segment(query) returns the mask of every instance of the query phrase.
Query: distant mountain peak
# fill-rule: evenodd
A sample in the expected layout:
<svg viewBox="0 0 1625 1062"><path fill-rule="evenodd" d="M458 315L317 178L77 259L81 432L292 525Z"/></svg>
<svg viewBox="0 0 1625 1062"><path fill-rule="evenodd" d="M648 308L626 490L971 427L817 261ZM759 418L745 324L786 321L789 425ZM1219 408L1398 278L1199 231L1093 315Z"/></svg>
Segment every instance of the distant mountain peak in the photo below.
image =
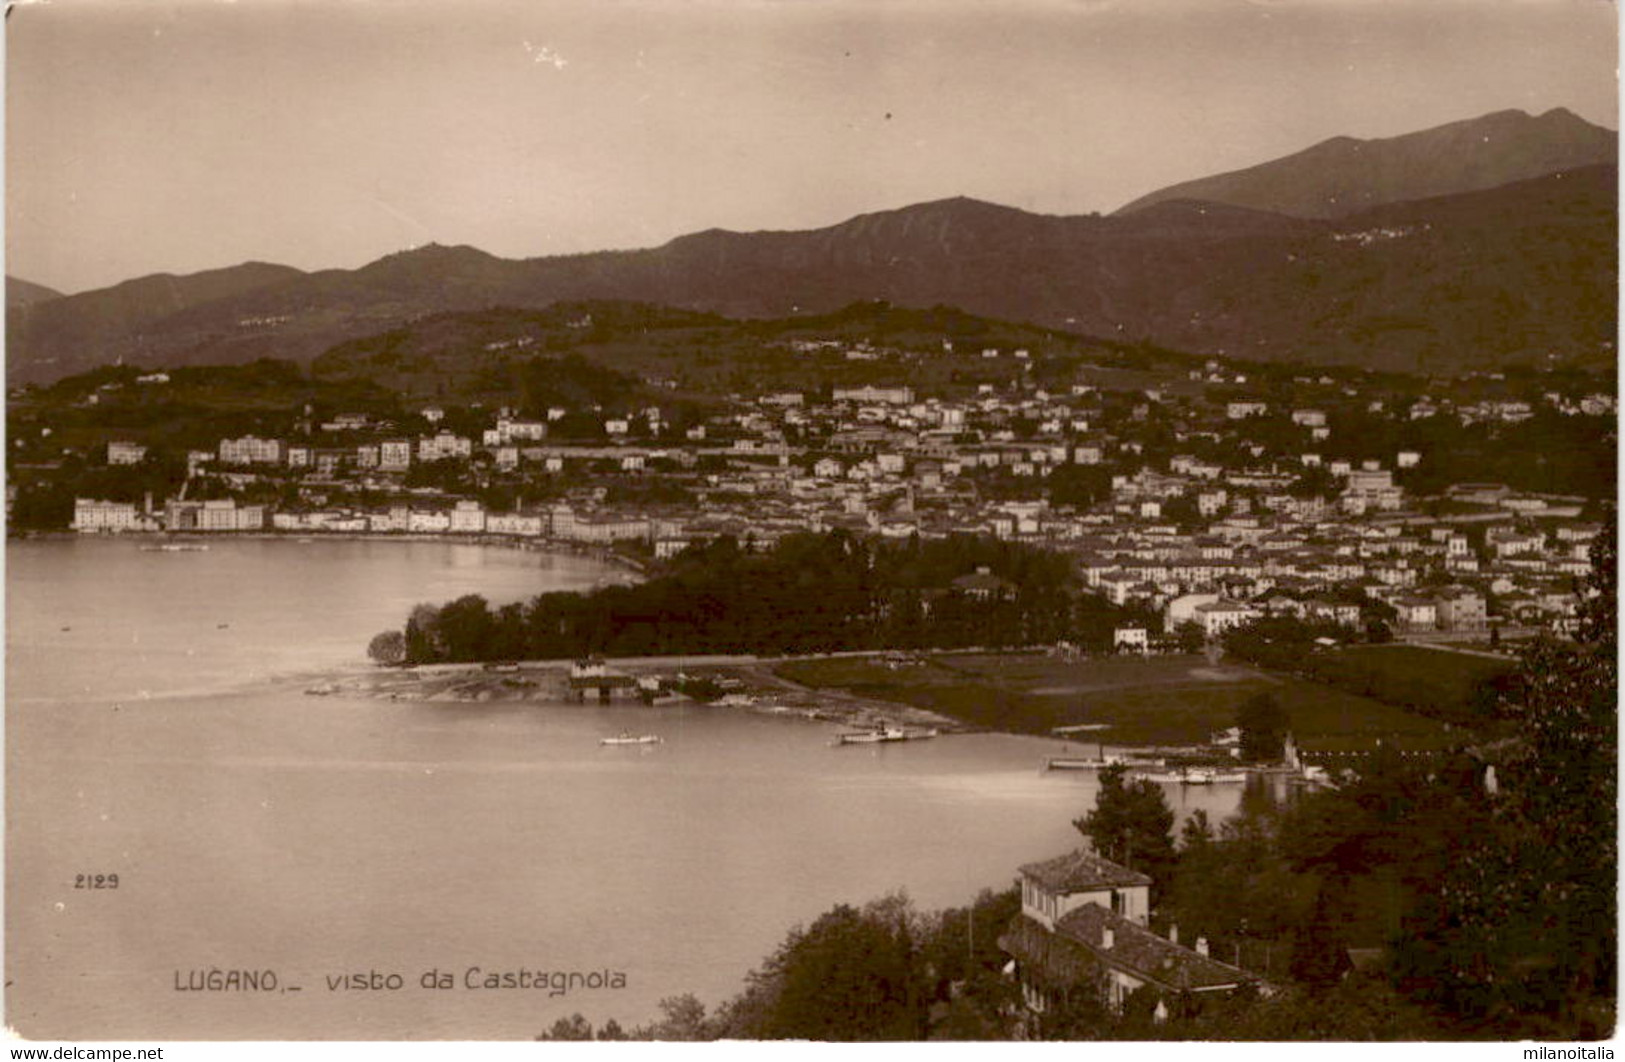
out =
<svg viewBox="0 0 1625 1062"><path fill-rule="evenodd" d="M906 206L889 213L920 213L989 216L1042 216L1022 209L963 195L958 195Z"/></svg>
<svg viewBox="0 0 1625 1062"><path fill-rule="evenodd" d="M1332 218L1380 205L1493 188L1570 169L1616 161L1618 134L1583 119L1560 106L1535 117L1520 109L1507 109L1393 137L1364 139L1342 136L1332 137L1297 153L1243 169L1169 186L1127 204L1115 213L1129 214L1168 199L1193 199L1218 202L1301 217Z"/></svg>
<svg viewBox="0 0 1625 1062"><path fill-rule="evenodd" d="M382 257L377 262L414 259L418 260L437 261L464 259L495 260L496 256L470 245L462 244L449 245L431 241L431 242L407 248Z"/></svg>

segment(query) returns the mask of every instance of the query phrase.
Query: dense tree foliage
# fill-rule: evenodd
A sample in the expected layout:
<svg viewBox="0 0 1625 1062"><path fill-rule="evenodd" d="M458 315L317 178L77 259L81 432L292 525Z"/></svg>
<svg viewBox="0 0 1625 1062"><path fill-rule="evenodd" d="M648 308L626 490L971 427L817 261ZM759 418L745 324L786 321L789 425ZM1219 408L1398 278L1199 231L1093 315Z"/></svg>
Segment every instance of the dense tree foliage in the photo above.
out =
<svg viewBox="0 0 1625 1062"><path fill-rule="evenodd" d="M77 457L64 460L59 467L46 471L18 468L11 477L18 490L10 514L11 525L16 529L41 530L67 528L73 519L75 498L89 498L141 504L150 493L155 506L161 507L165 499L176 494L187 479L185 462L154 452L135 465L113 467L85 462Z"/></svg>
<svg viewBox="0 0 1625 1062"><path fill-rule="evenodd" d="M1251 763L1280 760L1283 754L1285 739L1290 729L1290 719L1286 710L1272 693L1264 691L1249 698L1238 706L1236 724L1240 731L1240 748L1242 759Z"/></svg>
<svg viewBox="0 0 1625 1062"><path fill-rule="evenodd" d="M838 532L787 536L772 549L755 553L729 537L691 548L673 560L664 573L640 585L607 587L590 593L557 592L493 611L482 597L470 595L440 607L418 606L404 630L407 658L411 663L527 658L577 658L591 654L630 656L696 653L805 653L870 648L993 646L1052 643L1070 636L1073 626L1072 574L1065 559L1049 552L971 535L927 542L875 543ZM992 585L956 586L956 580L973 575L984 567Z"/></svg>
<svg viewBox="0 0 1625 1062"><path fill-rule="evenodd" d="M1157 902L1169 881L1177 859L1172 834L1174 815L1160 786L1146 779L1128 779L1126 768L1115 764L1099 771L1100 787L1094 808L1085 816L1075 821L1074 826L1089 839L1096 852L1108 859L1146 874L1153 879L1153 902Z"/></svg>
<svg viewBox="0 0 1625 1062"><path fill-rule="evenodd" d="M1606 1035L1612 1023L1617 973L1617 569L1614 512L1592 550L1593 567L1576 643L1542 639L1525 653L1515 691L1500 704L1517 735L1496 757L1497 780L1474 809L1477 821L1467 830L1451 823L1449 859L1441 861L1436 890L1411 913L1398 965L1402 982L1420 998L1468 1020L1499 1024L1546 1022L1572 1036Z"/></svg>
<svg viewBox="0 0 1625 1062"><path fill-rule="evenodd" d="M374 637L368 647L368 657L377 663L389 665L404 663L406 656L406 642L403 632L391 630L382 632Z"/></svg>
<svg viewBox="0 0 1625 1062"><path fill-rule="evenodd" d="M1045 484L1051 504L1058 506L1072 506L1082 509L1089 508L1111 498L1112 470L1106 466L1067 464L1057 468L1047 477Z"/></svg>
<svg viewBox="0 0 1625 1062"><path fill-rule="evenodd" d="M625 1035L634 1040L694 1041L724 1039L807 1039L829 1041L1008 1039L1014 999L1010 980L1001 971L1008 957L998 948L998 937L1019 909L1019 894L1013 889L997 893L984 890L970 906L923 914L904 896L894 895L857 907L840 903L806 926L793 928L777 949L748 978L745 990L710 1013L692 994L662 1000L662 1017ZM541 1039L592 1039L592 1025L579 1015L558 1021Z"/></svg>

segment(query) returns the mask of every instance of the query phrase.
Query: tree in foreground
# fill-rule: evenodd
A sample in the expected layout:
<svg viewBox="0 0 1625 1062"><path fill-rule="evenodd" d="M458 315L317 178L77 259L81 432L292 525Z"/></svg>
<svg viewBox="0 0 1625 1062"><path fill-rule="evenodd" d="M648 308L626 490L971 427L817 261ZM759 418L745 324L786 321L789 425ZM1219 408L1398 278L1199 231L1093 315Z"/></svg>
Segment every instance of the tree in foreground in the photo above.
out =
<svg viewBox="0 0 1625 1062"><path fill-rule="evenodd" d="M628 1038L635 1040L681 1042L697 1042L716 1039L714 1025L707 1019L705 1007L693 994L686 994L662 999L659 1004L663 1016L654 1023L636 1028Z"/></svg>
<svg viewBox="0 0 1625 1062"><path fill-rule="evenodd" d="M1516 737L1493 750L1482 776L1481 820L1470 830L1450 823L1448 853L1433 889L1411 914L1398 953L1398 973L1407 992L1467 1023L1540 1038L1588 1038L1611 1035L1617 973L1617 578L1613 512L1593 547L1593 572L1587 582L1574 644L1543 638L1525 653L1516 683L1501 707L1516 729ZM1489 769L1497 771L1494 786L1488 784Z"/></svg>
<svg viewBox="0 0 1625 1062"><path fill-rule="evenodd" d="M1099 773L1100 786L1095 807L1084 817L1074 821L1074 825L1103 857L1146 874L1153 879L1154 904L1167 884L1177 859L1172 832L1175 817L1159 785L1146 779L1128 780L1126 768L1119 764L1103 768Z"/></svg>
<svg viewBox="0 0 1625 1062"><path fill-rule="evenodd" d="M832 1041L915 1040L925 1038L924 1006L926 993L915 965L915 916L912 907L902 897L892 897L859 909L840 904L782 947L772 966L777 992L760 1033L766 1038Z"/></svg>

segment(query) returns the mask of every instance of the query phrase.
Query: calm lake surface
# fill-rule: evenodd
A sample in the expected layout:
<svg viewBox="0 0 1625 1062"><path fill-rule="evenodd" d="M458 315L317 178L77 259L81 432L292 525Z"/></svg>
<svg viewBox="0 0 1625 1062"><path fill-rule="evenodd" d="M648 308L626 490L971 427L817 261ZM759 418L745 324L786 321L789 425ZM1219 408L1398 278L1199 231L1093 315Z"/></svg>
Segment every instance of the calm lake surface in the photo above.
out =
<svg viewBox="0 0 1625 1062"><path fill-rule="evenodd" d="M479 592L496 604L622 578L585 559L445 543L214 541L206 553L148 553L135 540L11 542L6 549L7 1023L33 1039L529 1038L570 1012L629 1025L654 1017L660 998L692 991L710 1007L729 997L790 929L841 902L861 903L901 888L924 908L964 904L981 888L1008 886L1017 866L1079 845L1070 821L1094 803L1092 775L1038 770L1062 742L987 734L875 748L830 748L835 727L726 709L411 703L303 695L315 675L360 666L371 635L401 623L412 604ZM624 976L624 987L590 987L584 975L559 996L540 989L467 987L490 974L524 970ZM276 990L188 990L210 970L274 971ZM1240 789L1168 791L1177 809L1233 813ZM597 739L629 730L663 735L660 747L600 748ZM346 974L401 978L399 990L330 988ZM77 877L118 874L118 889L76 889ZM453 988L421 987L430 971L451 975Z"/></svg>

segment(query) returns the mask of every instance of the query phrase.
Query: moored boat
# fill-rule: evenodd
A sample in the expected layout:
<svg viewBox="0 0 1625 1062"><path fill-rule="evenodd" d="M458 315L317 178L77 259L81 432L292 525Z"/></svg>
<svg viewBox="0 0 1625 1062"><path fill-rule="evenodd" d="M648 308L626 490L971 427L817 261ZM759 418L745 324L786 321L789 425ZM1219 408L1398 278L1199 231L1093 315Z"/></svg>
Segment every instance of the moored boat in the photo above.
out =
<svg viewBox="0 0 1625 1062"><path fill-rule="evenodd" d="M872 744L904 740L903 730L896 728L885 728L876 730L845 733L838 736L837 744Z"/></svg>
<svg viewBox="0 0 1625 1062"><path fill-rule="evenodd" d="M1189 768L1185 773L1184 784L1199 785L1241 783L1246 782L1247 774L1243 771L1223 771L1212 768L1199 768Z"/></svg>
<svg viewBox="0 0 1625 1062"><path fill-rule="evenodd" d="M656 735L639 735L635 736L628 733L624 733L615 737L608 737L600 739L600 745L612 746L625 745L649 745L662 743L663 739Z"/></svg>
<svg viewBox="0 0 1625 1062"><path fill-rule="evenodd" d="M1208 767L1189 767L1180 769L1148 771L1135 771L1134 778L1162 783L1188 785L1237 784L1247 781L1247 772L1240 770L1224 770Z"/></svg>
<svg viewBox="0 0 1625 1062"><path fill-rule="evenodd" d="M1162 758L1143 758L1113 754L1101 757L1049 757L1046 761L1046 770L1097 770L1108 767L1121 766L1135 771L1152 768L1162 768L1165 762Z"/></svg>
<svg viewBox="0 0 1625 1062"><path fill-rule="evenodd" d="M909 730L898 727L888 727L869 731L849 732L837 736L836 745L856 744L873 744L927 739L938 736L937 729Z"/></svg>

